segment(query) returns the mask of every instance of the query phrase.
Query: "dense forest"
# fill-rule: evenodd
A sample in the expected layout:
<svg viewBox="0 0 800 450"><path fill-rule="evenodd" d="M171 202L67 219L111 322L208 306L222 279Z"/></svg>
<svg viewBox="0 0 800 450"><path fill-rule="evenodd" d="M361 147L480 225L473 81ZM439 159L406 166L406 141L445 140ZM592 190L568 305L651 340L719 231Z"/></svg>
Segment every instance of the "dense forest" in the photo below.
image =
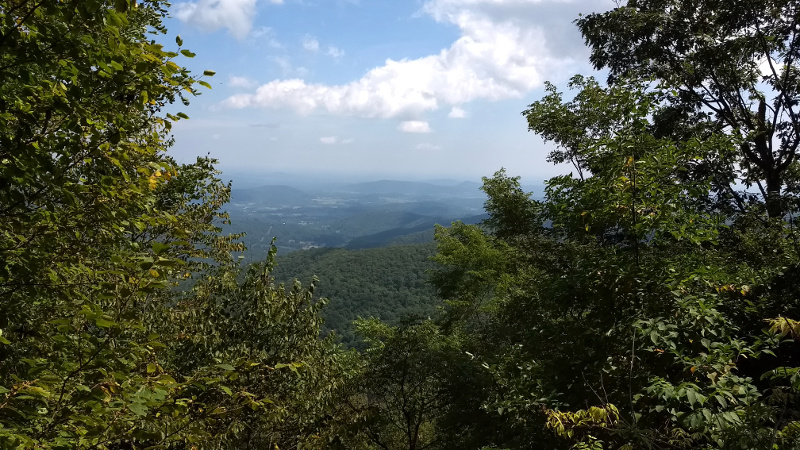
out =
<svg viewBox="0 0 800 450"><path fill-rule="evenodd" d="M388 324L396 325L405 320L429 317L436 314L439 303L427 278L435 263L429 260L435 253L435 246L431 238L431 242L409 245L400 245L360 250L336 249L315 249L295 252L276 258L276 265L272 273L277 282L292 286L295 280L309 282L316 278L317 286L314 294L330 301L321 312L324 323L323 331L335 330L345 346L359 345L351 323L358 318L376 318Z"/></svg>
<svg viewBox="0 0 800 450"><path fill-rule="evenodd" d="M800 204L800 5L794 0L628 0L607 12L581 16L575 21L590 50L590 61L608 79L574 76L566 94L553 85L522 113L530 130L552 144L549 162L573 164L573 173L549 179L542 200L535 200L501 169L483 181L488 217L480 225L460 223L436 227L430 287L438 300L433 313L388 323L365 317L353 325L364 349L347 349L323 331L322 312L347 288L331 281L324 301L302 267L283 262L303 283L276 283L274 245L261 263L241 267L242 236L226 232L231 185L221 181L211 158L179 165L169 155L171 125L189 116L175 109L209 86L212 71L194 75L178 63L193 56L178 37L168 39L162 21L170 4L162 0L0 0L0 379L0 448L39 449L221 448L242 449L791 449L800 448L800 262L796 213ZM337 263L355 255L343 250L323 250L319 257ZM426 247L388 247L398 258ZM375 263L362 268L405 283Z"/></svg>

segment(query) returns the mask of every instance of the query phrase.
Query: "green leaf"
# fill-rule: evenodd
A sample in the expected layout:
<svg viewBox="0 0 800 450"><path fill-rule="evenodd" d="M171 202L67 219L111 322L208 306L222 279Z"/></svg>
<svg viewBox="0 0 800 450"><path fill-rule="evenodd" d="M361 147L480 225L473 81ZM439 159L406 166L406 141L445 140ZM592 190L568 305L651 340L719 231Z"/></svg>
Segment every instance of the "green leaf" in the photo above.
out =
<svg viewBox="0 0 800 450"><path fill-rule="evenodd" d="M162 254L170 248L170 245L165 243L157 242L153 242L152 247L155 254L158 255Z"/></svg>
<svg viewBox="0 0 800 450"><path fill-rule="evenodd" d="M147 415L148 413L148 409L144 404L140 403L130 403L128 406L129 410L135 414L136 415L142 417Z"/></svg>
<svg viewBox="0 0 800 450"><path fill-rule="evenodd" d="M108 328L116 325L116 322L115 322L109 318L103 317L105 316L100 316L95 319L95 324L99 327L104 328Z"/></svg>
<svg viewBox="0 0 800 450"><path fill-rule="evenodd" d="M692 407L698 400L697 393L692 389L691 388L687 388L686 392L686 396L689 403Z"/></svg>

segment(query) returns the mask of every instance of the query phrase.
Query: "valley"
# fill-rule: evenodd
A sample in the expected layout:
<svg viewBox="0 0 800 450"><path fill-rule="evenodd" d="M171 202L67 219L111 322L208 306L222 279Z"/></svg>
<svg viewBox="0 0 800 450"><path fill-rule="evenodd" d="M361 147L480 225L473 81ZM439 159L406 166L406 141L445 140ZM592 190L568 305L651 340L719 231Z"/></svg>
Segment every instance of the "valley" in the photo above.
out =
<svg viewBox="0 0 800 450"><path fill-rule="evenodd" d="M253 188L233 188L231 202L226 206L233 224L227 228L231 232L245 232L244 241L248 248L246 255L248 262L263 259L274 237L280 254L316 248L373 248L396 244L432 242L434 224L446 225L458 219L468 223L476 223L484 218L483 205L486 197L477 182L443 183L384 180L372 182L349 184L332 184L265 185Z"/></svg>
<svg viewBox="0 0 800 450"><path fill-rule="evenodd" d="M292 184L266 185L233 189L231 202L226 206L231 218L230 232L245 232L245 264L265 259L274 237L278 253L273 275L278 282L290 286L297 280L306 285L313 279L317 280L316 294L329 302L321 312L324 321L324 332L335 332L338 342L350 347L362 347L363 343L354 333L352 322L359 317L378 318L387 323L396 324L405 319L428 317L436 313L438 302L428 281L428 272L435 265L429 258L435 254L434 229L436 224L447 226L456 220L475 225L487 217L482 208L486 198L477 182L415 181L382 180L362 183L323 183L300 182Z"/></svg>

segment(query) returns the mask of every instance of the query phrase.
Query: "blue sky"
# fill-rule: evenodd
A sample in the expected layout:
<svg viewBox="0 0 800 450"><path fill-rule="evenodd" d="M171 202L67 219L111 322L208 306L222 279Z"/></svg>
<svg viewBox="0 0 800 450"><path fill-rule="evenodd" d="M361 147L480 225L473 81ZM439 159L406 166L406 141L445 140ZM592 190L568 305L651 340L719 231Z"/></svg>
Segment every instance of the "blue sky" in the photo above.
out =
<svg viewBox="0 0 800 450"><path fill-rule="evenodd" d="M561 87L575 73L592 74L587 51L573 22L579 13L599 12L614 7L610 0L210 0L176 1L166 23L172 36L180 34L186 47L198 55L192 59L179 61L197 73L209 68L217 73L207 81L214 86L181 110L192 118L175 124L173 156L184 163L209 152L226 172L282 172L366 178L450 178L475 181L502 168L534 184L550 176L569 171L569 167L554 167L544 161L548 150L536 136L526 131L526 123L520 112L543 95L543 82L548 80Z"/></svg>

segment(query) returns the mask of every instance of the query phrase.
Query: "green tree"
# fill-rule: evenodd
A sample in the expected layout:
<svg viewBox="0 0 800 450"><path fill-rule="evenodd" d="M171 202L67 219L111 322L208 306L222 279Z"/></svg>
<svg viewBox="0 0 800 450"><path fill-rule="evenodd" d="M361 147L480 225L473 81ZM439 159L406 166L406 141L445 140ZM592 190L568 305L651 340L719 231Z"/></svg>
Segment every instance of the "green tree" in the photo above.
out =
<svg viewBox="0 0 800 450"><path fill-rule="evenodd" d="M524 111L530 128L558 144L550 159L573 161L583 172L549 180L544 201L536 202L520 189L518 180L500 172L484 182L490 216L483 228L459 225L437 231L440 253L435 259L443 266L434 279L441 296L449 301L451 318L475 334L464 347L485 364L495 383L484 405L504 427L498 444L525 449L548 441L553 448L759 448L794 448L797 444L795 421L800 417L793 377L797 347L788 326L776 327L775 317L798 318L798 297L785 278L799 266L792 219L763 222L759 199L746 199L742 212L716 207L713 179L692 173L694 161L723 160L739 151L740 138L722 132L696 136L659 134L657 126L664 109L672 108L660 91L643 82L619 80L607 88L590 79L576 77L570 85L579 91L569 103L550 85L548 96ZM553 442L552 430L565 440ZM761 331L771 321L772 331Z"/></svg>
<svg viewBox="0 0 800 450"><path fill-rule="evenodd" d="M492 437L474 433L477 425L486 419L486 414L479 409L483 390L486 385L485 374L461 348L461 336L457 333L445 333L431 320L403 324L394 328L374 319L356 321L357 330L364 335L369 346L359 358L351 363L351 372L339 391L337 415L340 419L329 429L331 446L337 448L420 449L479 448ZM490 428L485 425L480 431Z"/></svg>
<svg viewBox="0 0 800 450"><path fill-rule="evenodd" d="M363 344L356 339L351 323L359 316L379 318L388 325L397 325L404 316L427 317L434 314L437 301L430 286L426 283L427 277L426 272L434 266L429 259L436 251L433 242L424 244L402 245L370 249L353 250L328 248L300 251L277 257L277 264L273 274L279 282L292 283L295 278L306 281L316 277L320 280L315 293L332 301L320 312L325 320L325 329L334 330L345 346L364 348Z"/></svg>
<svg viewBox="0 0 800 450"><path fill-rule="evenodd" d="M213 411L207 418L205 432L214 437L208 441L221 448L319 448L323 418L331 408L332 391L340 375L341 353L333 343L334 335L320 339L320 310L327 302L314 298L314 283L305 288L298 282L289 287L276 284L271 273L277 248L273 245L266 261L250 266L242 282L208 289L208 281L201 283L192 291L184 293L182 300L196 303L203 290L212 298L202 302L202 307L183 311L169 322L175 339L169 346L169 371L184 374L208 373L214 367L223 369L226 377L206 379L215 389L205 387L196 395L213 405Z"/></svg>
<svg viewBox="0 0 800 450"><path fill-rule="evenodd" d="M180 117L157 115L162 107L194 92L195 79L171 60L180 56L147 39L148 32L164 33L159 21L164 12L162 2L56 2L8 1L0 5L0 71L7 82L0 89L1 234L0 257L4 263L0 276L3 337L1 379L3 400L0 412L2 446L71 448L96 446L107 447L126 442L141 445L200 439L194 411L202 410L180 391L194 381L161 371L163 354L154 317L171 318L163 309L169 299L162 290L199 267L193 260L238 249L231 239L214 237L216 208L227 200L228 188L213 177L210 160L180 167L164 156L170 123ZM229 257L218 260L224 266Z"/></svg>
<svg viewBox="0 0 800 450"><path fill-rule="evenodd" d="M44 448L219 447L298 442L316 416L310 397L322 405L325 386L318 368L330 367L332 348L319 341L318 306L312 306L310 292L297 287L286 291L272 284L267 273L250 276L244 284L237 283L236 253L244 249L235 235L222 236L220 228L229 218L218 209L229 199L230 187L217 178L213 160L202 158L193 164L178 165L166 155L171 124L187 115L161 113L163 107L196 94L195 85L210 86L174 62L179 56L192 57L178 36L174 52L152 38L167 33L161 23L167 3L159 0L131 1L80 0L50 1L0 1L0 75L5 81L0 88L0 428L0 445L4 448Z"/></svg>
<svg viewBox="0 0 800 450"><path fill-rule="evenodd" d="M698 176L714 178L733 206L740 208L746 205L744 193L734 193L735 185L757 186L770 217L780 217L795 206L782 197L784 193L796 191L798 145L800 141L800 111L797 104L800 45L797 3L790 0L732 1L704 0L690 2L673 0L632 0L608 12L592 14L579 18L577 24L591 49L591 61L597 69L609 69L609 80L612 84L630 78L658 83L668 107L658 112L654 125L658 132L668 135L723 132L736 137L738 152L735 159L703 160Z"/></svg>

